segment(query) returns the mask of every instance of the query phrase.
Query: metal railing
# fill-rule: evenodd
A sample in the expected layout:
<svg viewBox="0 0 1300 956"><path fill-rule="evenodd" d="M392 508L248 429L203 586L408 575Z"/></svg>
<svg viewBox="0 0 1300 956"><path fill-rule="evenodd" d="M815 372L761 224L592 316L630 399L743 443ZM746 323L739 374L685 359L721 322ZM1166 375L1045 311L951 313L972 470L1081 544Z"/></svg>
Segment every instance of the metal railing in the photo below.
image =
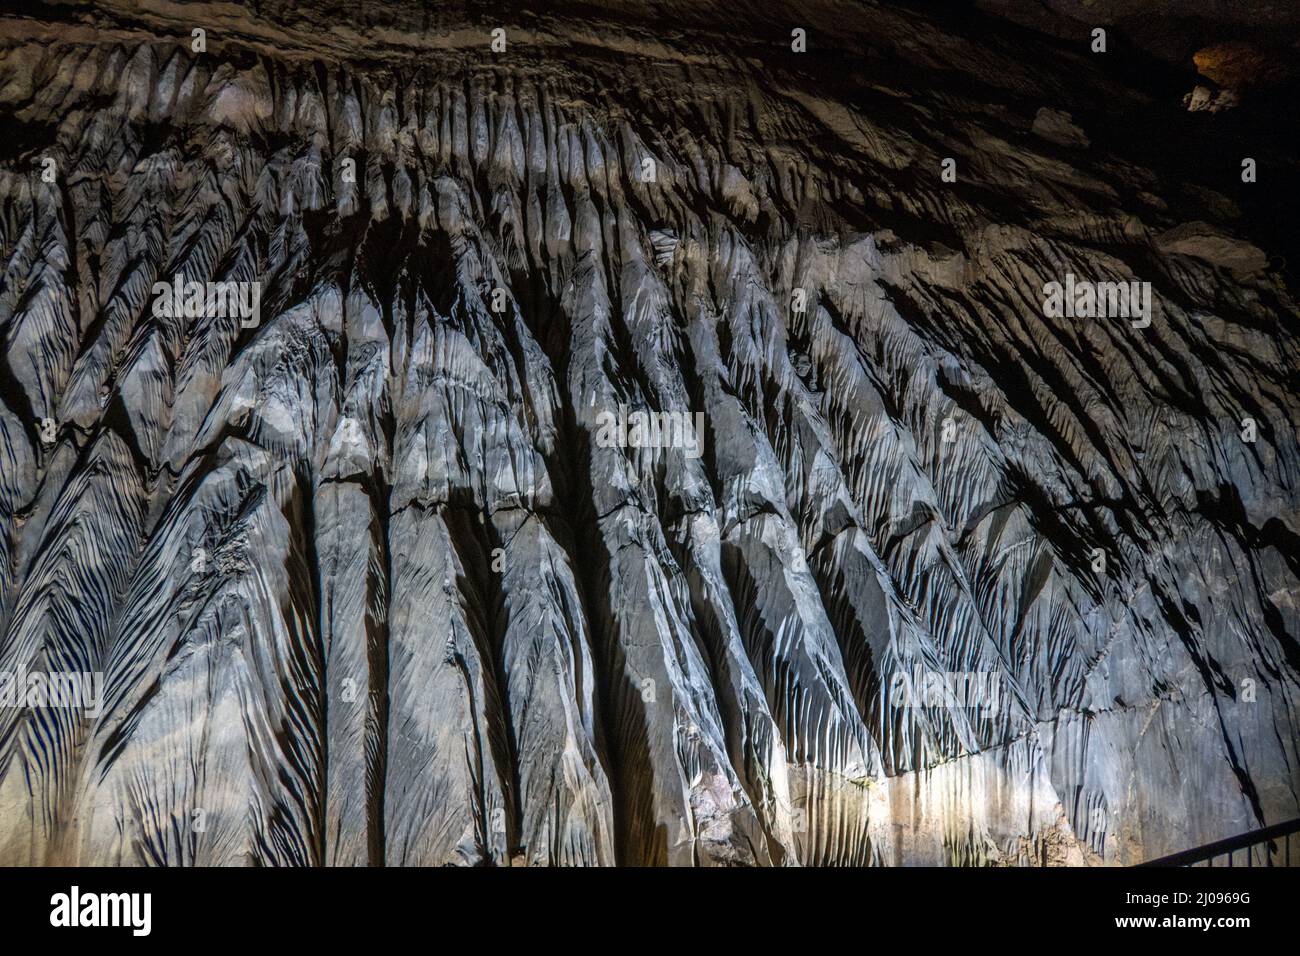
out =
<svg viewBox="0 0 1300 956"><path fill-rule="evenodd" d="M1296 862L1300 866L1300 817L1202 846L1138 864L1143 867L1234 866L1279 866L1288 867L1292 865L1292 843L1296 844Z"/></svg>

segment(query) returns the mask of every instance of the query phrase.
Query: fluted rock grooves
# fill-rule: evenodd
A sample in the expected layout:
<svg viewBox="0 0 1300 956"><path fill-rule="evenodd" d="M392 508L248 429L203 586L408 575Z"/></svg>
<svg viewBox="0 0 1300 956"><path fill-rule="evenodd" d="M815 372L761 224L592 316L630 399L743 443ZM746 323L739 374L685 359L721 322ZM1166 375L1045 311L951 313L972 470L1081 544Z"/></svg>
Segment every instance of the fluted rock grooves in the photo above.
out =
<svg viewBox="0 0 1300 956"><path fill-rule="evenodd" d="M1275 261L1241 237L1231 197L1186 185L1073 124L1109 104L1119 113L1149 104L1079 45L889 5L823 3L800 15L692 8L493 20L490 13L325 2L256 8L145 1L0 20L0 249L0 671L102 672L103 710L0 707L0 864L1127 864L1298 815L1297 309ZM1154 320L1046 318L1042 286L1065 276L1153 283ZM619 409L703 414L703 449L604 447L599 416ZM260 320L156 315L154 283L260 282ZM916 686L930 673L985 675L999 692L982 707ZM790 52L793 26L809 29L809 53ZM507 53L489 50L493 27L507 27Z"/></svg>

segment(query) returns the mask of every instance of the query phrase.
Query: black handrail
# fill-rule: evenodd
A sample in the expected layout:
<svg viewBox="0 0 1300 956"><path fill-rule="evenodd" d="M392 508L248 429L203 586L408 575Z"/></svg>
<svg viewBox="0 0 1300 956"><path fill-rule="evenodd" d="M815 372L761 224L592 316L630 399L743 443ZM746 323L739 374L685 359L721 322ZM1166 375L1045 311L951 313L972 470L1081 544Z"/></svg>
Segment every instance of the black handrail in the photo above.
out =
<svg viewBox="0 0 1300 956"><path fill-rule="evenodd" d="M1228 866L1233 866L1232 853L1236 850L1269 844L1265 858L1272 867L1272 856L1277 850L1271 845L1274 840L1282 837L1285 854L1284 866L1291 866L1290 835L1300 833L1300 817L1202 846L1138 864L1142 867L1172 867L1189 866L1202 861L1213 867L1212 859L1228 854ZM1253 866L1252 857L1248 851L1246 858L1246 866Z"/></svg>

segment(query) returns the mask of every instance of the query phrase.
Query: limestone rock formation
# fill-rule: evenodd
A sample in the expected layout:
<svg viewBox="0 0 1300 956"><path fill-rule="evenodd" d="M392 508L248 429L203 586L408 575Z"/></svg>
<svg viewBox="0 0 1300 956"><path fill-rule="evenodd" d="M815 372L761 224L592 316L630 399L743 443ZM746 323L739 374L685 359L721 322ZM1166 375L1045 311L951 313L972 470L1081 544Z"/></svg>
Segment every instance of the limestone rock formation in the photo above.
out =
<svg viewBox="0 0 1300 956"><path fill-rule="evenodd" d="M82 707L23 699L0 708L0 864L541 865L1115 864L1138 861L1300 815L1300 544L1296 303L1269 239L1232 211L1242 198L1189 184L1091 119L1148 107L1151 99L1088 56L987 19L827 0L801 10L679 3L543 10L496 22L491 12L405 3L191 4L117 0L0 18L0 669L20 691L40 675L90 675ZM1149 285L1151 315L1048 315L1045 287L1068 281Z"/></svg>

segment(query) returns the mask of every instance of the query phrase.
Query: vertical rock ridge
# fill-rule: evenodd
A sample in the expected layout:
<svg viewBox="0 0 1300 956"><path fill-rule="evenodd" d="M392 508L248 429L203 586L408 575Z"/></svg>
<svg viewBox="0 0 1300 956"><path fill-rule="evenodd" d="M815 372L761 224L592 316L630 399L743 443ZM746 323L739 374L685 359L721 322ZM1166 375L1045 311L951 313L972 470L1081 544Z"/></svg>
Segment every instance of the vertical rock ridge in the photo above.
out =
<svg viewBox="0 0 1300 956"><path fill-rule="evenodd" d="M100 708L0 707L0 863L250 865L778 865L1130 863L1297 815L1297 334L1300 316L1283 272L1243 237L1231 203L1079 128L1103 108L1147 110L1150 100L1077 54L1015 53L1012 35L884 4L834 43L816 69L733 20L669 44L629 11L600 37L558 18L509 32L509 53L493 56L487 27L418 26L401 3L385 28L319 3L336 36L288 11L222 16L196 52L163 5L103 3L60 30L57 14L0 20L0 102L11 137L0 152L0 670L101 674ZM1045 285L1069 275L1095 282L1150 282L1154 321L1064 318L1044 311ZM189 308L184 283L258 285L256 316ZM627 429L653 415L680 441L629 441ZM831 2L810 13L813 28L845 13Z"/></svg>

